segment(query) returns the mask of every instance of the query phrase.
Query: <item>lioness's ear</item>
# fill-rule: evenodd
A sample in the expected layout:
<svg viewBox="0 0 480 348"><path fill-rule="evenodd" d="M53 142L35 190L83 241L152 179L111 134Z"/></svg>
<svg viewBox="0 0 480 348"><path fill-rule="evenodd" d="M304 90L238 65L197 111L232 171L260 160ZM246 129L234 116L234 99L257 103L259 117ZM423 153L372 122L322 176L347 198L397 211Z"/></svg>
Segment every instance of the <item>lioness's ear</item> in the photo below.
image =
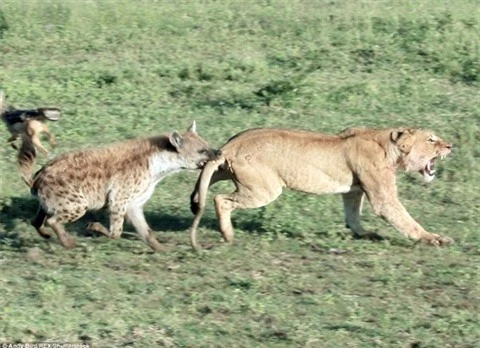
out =
<svg viewBox="0 0 480 348"><path fill-rule="evenodd" d="M404 129L403 128L392 131L390 135L392 142L394 142L403 153L409 153L411 149L412 146L411 137L410 138L411 133L409 129Z"/></svg>
<svg viewBox="0 0 480 348"><path fill-rule="evenodd" d="M399 130L392 131L390 135L392 141L396 143L400 138L403 135L404 131L403 129L397 129Z"/></svg>
<svg viewBox="0 0 480 348"><path fill-rule="evenodd" d="M175 131L170 134L169 139L170 144L176 148L178 150L179 150L183 142L183 138L182 137L177 131Z"/></svg>
<svg viewBox="0 0 480 348"><path fill-rule="evenodd" d="M187 130L188 131L193 132L191 133L196 133L196 122L195 119Z"/></svg>

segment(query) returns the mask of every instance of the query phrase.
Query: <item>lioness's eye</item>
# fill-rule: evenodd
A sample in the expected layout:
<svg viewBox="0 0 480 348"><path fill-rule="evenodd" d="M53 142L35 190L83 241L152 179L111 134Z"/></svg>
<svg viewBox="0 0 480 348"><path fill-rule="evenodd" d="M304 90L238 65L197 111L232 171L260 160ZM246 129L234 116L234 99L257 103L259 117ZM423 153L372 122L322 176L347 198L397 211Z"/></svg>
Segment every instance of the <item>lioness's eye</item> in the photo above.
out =
<svg viewBox="0 0 480 348"><path fill-rule="evenodd" d="M207 154L208 152L208 150L204 149L200 150L199 149L198 153L203 154Z"/></svg>
<svg viewBox="0 0 480 348"><path fill-rule="evenodd" d="M429 142L433 143L434 142L436 141L432 138L429 138L428 141Z"/></svg>

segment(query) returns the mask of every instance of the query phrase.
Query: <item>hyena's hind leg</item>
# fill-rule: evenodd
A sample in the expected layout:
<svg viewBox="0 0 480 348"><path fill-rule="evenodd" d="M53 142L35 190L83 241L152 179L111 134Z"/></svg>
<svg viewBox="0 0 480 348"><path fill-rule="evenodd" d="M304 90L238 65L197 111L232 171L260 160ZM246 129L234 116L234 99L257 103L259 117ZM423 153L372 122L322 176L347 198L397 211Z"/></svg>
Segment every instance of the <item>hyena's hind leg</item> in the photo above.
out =
<svg viewBox="0 0 480 348"><path fill-rule="evenodd" d="M31 224L36 230L40 236L46 239L47 239L51 238L51 234L47 229L45 226L45 222L47 218L47 214L40 204L37 213L35 217L31 222Z"/></svg>
<svg viewBox="0 0 480 348"><path fill-rule="evenodd" d="M87 212L87 205L83 206L77 206L70 210L63 210L55 212L52 216L46 219L46 224L52 228L57 235L62 246L67 249L73 248L75 246L75 242L74 238L69 235L64 228L63 225L64 224L78 220L81 217Z"/></svg>

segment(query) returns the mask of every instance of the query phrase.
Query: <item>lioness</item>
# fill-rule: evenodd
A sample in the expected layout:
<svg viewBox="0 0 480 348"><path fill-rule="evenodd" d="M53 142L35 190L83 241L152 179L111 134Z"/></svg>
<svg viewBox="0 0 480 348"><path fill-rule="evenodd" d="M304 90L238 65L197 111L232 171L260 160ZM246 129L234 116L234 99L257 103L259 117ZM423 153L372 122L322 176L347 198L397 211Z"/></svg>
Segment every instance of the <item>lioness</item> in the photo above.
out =
<svg viewBox="0 0 480 348"><path fill-rule="evenodd" d="M234 232L231 220L231 212L238 208L255 208L267 205L278 197L285 187L299 191L318 194L342 193L347 227L358 237L375 237L375 233L365 232L360 223L360 215L365 194L369 200L375 213L386 220L404 235L415 240L421 240L434 245L444 245L454 242L451 238L427 232L410 216L397 197L396 180L396 169L420 172L428 183L435 177L434 162L439 157L443 158L452 151L452 144L445 141L430 131L419 129L385 129L349 128L337 135L330 135L308 131L280 129L251 129L238 134L229 140L221 149L221 156L207 163L201 173L191 196L191 211L196 214L191 231L191 246L197 250L196 231L204 210L208 187L221 180L232 180L237 188L233 193L216 195L214 199L216 212L223 237L227 242L232 241Z"/></svg>
<svg viewBox="0 0 480 348"><path fill-rule="evenodd" d="M110 219L110 229L106 228L98 222L89 223L89 230L101 233L111 238L120 238L123 229L124 217L128 218L144 242L157 252L161 248L144 217L143 206L151 196L157 183L165 177L185 169L193 170L202 168L207 161L217 157L217 151L209 147L206 141L197 135L194 122L185 133L174 131L165 135L141 139L128 140L100 148L95 148L63 155L53 159L34 175L31 192L39 198L40 206L32 224L43 238L50 238L51 234L46 228L45 224L53 229L63 247L72 248L75 244L73 239L64 229L63 224L79 219L89 210L96 210L107 206ZM30 156L24 158L34 161L34 153Z"/></svg>

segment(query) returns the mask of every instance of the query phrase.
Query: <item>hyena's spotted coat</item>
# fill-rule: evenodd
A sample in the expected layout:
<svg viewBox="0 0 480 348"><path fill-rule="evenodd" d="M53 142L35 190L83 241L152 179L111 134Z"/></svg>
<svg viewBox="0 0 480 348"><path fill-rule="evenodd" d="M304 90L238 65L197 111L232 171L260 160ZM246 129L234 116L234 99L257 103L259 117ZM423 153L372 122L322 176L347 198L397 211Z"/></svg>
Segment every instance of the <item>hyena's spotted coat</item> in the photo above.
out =
<svg viewBox="0 0 480 348"><path fill-rule="evenodd" d="M76 220L83 216L87 211L108 207L110 219L110 229L106 228L98 222L89 223L89 229L106 235L111 238L118 238L122 233L125 215L144 241L154 250L160 250L160 245L154 236L144 217L143 206L151 196L157 183L164 177L184 169L201 169L207 160L217 157L217 151L210 148L205 140L196 134L194 123L187 131L181 134L175 131L168 135L127 141L100 148L95 148L63 155L47 163L33 178L32 193L37 196L40 202L39 210L32 224L41 236L49 238L50 234L45 225L51 227L65 248L74 247L75 241L65 230L63 225Z"/></svg>

